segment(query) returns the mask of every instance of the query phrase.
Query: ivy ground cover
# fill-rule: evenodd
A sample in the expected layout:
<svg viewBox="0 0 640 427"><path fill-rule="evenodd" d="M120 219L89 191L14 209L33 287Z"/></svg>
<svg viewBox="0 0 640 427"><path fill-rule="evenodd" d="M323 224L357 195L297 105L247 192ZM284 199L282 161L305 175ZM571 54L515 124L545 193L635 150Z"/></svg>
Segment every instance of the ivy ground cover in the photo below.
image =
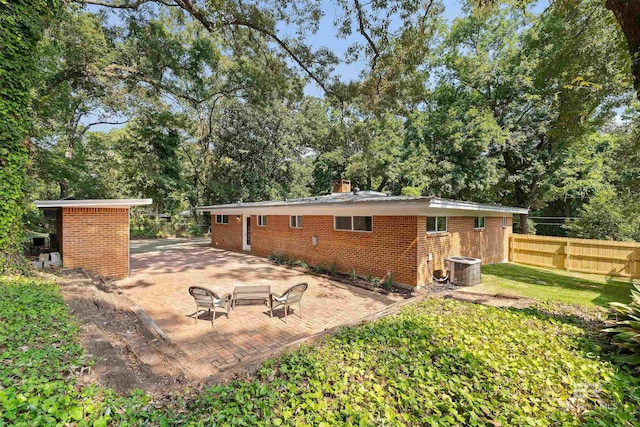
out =
<svg viewBox="0 0 640 427"><path fill-rule="evenodd" d="M0 284L0 425L147 425L172 426L263 425L332 426L336 425L439 426L481 425L506 426L531 425L545 426L584 425L629 426L640 424L640 381L628 371L608 360L607 347L576 318L551 316L540 310L506 310L447 300L429 300L405 309L401 314L344 331L316 345L302 348L265 363L254 379L153 398L139 391L128 397L117 397L109 390L97 387L79 388L70 374L85 362L75 337L77 330L56 289L52 284L29 281L4 280Z"/></svg>

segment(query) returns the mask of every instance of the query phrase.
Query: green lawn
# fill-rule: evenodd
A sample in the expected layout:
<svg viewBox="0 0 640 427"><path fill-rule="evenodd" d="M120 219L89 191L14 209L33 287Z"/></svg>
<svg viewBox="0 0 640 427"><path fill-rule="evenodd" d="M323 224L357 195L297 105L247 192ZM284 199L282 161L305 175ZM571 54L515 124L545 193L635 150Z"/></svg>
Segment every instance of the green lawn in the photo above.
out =
<svg viewBox="0 0 640 427"><path fill-rule="evenodd" d="M114 426L242 426L265 425L314 426L473 426L477 425L510 426L576 426L580 425L629 426L640 424L640 380L610 360L605 347L578 319L569 316L552 317L540 310L507 310L449 300L432 299L404 309L401 314L355 328L346 329L316 345L305 347L265 363L255 378L152 399L140 391L128 397L118 397L103 387L81 388L75 385L72 373L87 363L77 342L77 328L55 286L38 281L0 279L0 426L86 425L95 427Z"/></svg>
<svg viewBox="0 0 640 427"><path fill-rule="evenodd" d="M482 284L468 289L472 291L492 293L501 293L535 298L540 300L555 301L579 305L608 307L608 302L629 302L632 283L628 280L606 276L568 272L563 270L539 268L517 264L506 263L482 266Z"/></svg>

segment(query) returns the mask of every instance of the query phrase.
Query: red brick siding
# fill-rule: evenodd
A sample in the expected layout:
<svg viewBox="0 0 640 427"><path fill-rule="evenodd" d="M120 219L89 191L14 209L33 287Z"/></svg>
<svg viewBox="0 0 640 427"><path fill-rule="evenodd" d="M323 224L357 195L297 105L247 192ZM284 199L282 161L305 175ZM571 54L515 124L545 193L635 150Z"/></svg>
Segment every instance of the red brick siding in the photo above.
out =
<svg viewBox="0 0 640 427"><path fill-rule="evenodd" d="M439 234L426 234L426 217L420 217L418 227L422 234L418 251L418 284L422 285L428 282L431 273L428 267L428 253L433 254L433 270L444 269L444 260L447 256L460 255L483 259L483 264L502 262L508 258L508 246L509 236L512 231L512 219L507 217L507 227L502 227L502 217L486 217L484 230L474 230L474 217L449 217L447 233Z"/></svg>
<svg viewBox="0 0 640 427"><path fill-rule="evenodd" d="M351 232L334 230L333 216L303 216L303 228L297 229L289 227L289 216L268 215L266 227L257 226L257 216L251 217L251 252L266 257L275 252L279 252L290 258L303 260L312 265L324 264L327 268L334 262L340 272L349 272L355 269L359 275L370 275L381 278L392 272L396 282L413 286L426 284L431 277L427 259L429 253L433 254L433 269L444 269L444 257L452 255L462 255L482 258L484 263L500 262L507 258L508 236L511 232L511 218L506 229L502 227L502 218L486 218L486 228L482 231L474 230L474 217L448 217L448 232L436 235L426 234L426 217L404 216L373 216L373 232ZM212 242L214 247L233 250L242 250L242 221L230 216L229 225L219 225L212 221ZM318 236L318 245L313 247L312 236Z"/></svg>
<svg viewBox="0 0 640 427"><path fill-rule="evenodd" d="M82 268L94 274L109 278L123 278L128 276L129 272L129 210L125 208L72 208L67 207L62 209L62 231L60 231L64 266L68 268Z"/></svg>
<svg viewBox="0 0 640 427"><path fill-rule="evenodd" d="M300 259L312 265L324 264L327 268L334 262L340 272L350 272L355 269L361 275L369 275L382 278L391 270L396 282L415 285L416 281L416 217L402 216L374 216L373 221L373 232L335 231L333 216L304 216L302 229L289 228L289 216L271 216L267 216L267 227L252 226L252 252L262 256L267 256L276 251L294 259ZM312 236L318 236L318 245L313 247ZM252 224L257 224L255 215L252 219Z"/></svg>
<svg viewBox="0 0 640 427"><path fill-rule="evenodd" d="M239 215L239 219L235 219L237 215L229 215L229 224L215 224L215 215L212 215L211 224L211 234L213 247L217 247L232 250L238 251L242 250L242 223L243 217ZM252 218L252 232L254 223Z"/></svg>

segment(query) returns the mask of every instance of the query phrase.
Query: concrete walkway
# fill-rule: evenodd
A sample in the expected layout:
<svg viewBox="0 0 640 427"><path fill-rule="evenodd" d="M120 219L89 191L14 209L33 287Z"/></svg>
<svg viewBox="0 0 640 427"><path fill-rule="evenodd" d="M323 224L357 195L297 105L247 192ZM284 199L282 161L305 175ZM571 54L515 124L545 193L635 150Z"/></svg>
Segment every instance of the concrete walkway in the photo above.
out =
<svg viewBox="0 0 640 427"><path fill-rule="evenodd" d="M296 341L334 327L353 322L372 315L403 298L396 295L386 296L271 264L268 260L247 254L231 252L210 248L208 240L199 239L132 240L131 277L117 282L118 287L148 314L173 342L199 366L203 376L214 375L242 362L271 356L280 349ZM272 319L265 305L242 305L231 311L230 317L218 314L213 329L207 314L202 315L198 323L194 324L195 303L188 293L189 286L204 286L220 294L233 292L234 287L240 285L270 285L272 293L280 293L289 287L300 282L308 282L309 288L302 300L302 318L298 317L295 308L285 324L283 309L277 310Z"/></svg>

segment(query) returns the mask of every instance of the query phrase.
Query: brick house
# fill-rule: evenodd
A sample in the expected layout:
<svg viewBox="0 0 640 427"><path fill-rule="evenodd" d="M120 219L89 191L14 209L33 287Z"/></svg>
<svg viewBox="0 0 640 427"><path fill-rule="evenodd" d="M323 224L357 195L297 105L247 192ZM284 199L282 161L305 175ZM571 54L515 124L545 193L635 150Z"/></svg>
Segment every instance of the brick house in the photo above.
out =
<svg viewBox="0 0 640 427"><path fill-rule="evenodd" d="M44 211L45 216L56 219L56 233L63 264L66 268L81 268L93 274L109 278L123 278L129 276L130 264L129 241L129 211L132 206L148 205L152 203L152 199L100 199L96 200L54 200L34 201L35 205Z"/></svg>
<svg viewBox="0 0 640 427"><path fill-rule="evenodd" d="M211 213L212 247L238 251L246 251L265 257L277 251L290 259L302 260L311 265L336 266L339 271L384 278L391 274L396 283L411 287L420 287L430 282L434 270L444 269L444 257L458 255L481 258L483 263L505 262L508 258L509 237L512 232L512 215L526 213L527 209L450 200L433 197L390 196L379 192L351 190L349 181L335 181L333 191L330 195L287 200L244 203L199 207L198 211Z"/></svg>

